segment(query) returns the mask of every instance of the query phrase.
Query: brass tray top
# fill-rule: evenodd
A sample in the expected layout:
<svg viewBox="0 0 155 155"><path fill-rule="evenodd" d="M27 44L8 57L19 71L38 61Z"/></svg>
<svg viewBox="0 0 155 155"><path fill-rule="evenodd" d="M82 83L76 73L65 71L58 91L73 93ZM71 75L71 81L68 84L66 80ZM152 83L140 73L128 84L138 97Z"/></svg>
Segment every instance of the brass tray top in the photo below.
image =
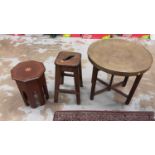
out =
<svg viewBox="0 0 155 155"><path fill-rule="evenodd" d="M131 76L141 74L145 72L150 68L153 61L152 55L151 54L145 47L140 44L133 42L120 39L110 39L106 40L102 40L92 43L88 49L88 57L91 62L99 69L111 74L119 75L124 76Z"/></svg>

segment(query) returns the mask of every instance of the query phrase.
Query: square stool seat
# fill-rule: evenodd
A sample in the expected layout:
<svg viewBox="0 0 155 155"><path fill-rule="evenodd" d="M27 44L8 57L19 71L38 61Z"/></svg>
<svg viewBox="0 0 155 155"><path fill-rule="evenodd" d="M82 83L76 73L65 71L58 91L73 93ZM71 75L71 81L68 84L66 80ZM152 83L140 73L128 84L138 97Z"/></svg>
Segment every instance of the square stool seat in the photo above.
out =
<svg viewBox="0 0 155 155"><path fill-rule="evenodd" d="M63 51L61 53L60 51L55 61L56 66L57 65L64 66L75 67L80 65L81 55L80 53L73 52Z"/></svg>

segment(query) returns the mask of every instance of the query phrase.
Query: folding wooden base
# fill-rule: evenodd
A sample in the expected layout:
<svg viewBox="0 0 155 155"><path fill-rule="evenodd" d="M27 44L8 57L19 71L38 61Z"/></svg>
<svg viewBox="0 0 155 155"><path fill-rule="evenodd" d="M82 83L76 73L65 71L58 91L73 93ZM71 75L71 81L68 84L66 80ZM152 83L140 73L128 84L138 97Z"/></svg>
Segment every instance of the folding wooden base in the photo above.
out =
<svg viewBox="0 0 155 155"><path fill-rule="evenodd" d="M125 104L129 104L132 98L139 83L143 75L144 74L137 75L132 87L129 93L130 94L125 94L125 93L115 88L121 85L123 87L125 87L128 81L129 76L125 76L124 80L118 83L112 85L114 77L114 73L112 76L111 74L111 79L109 83L107 83L102 80L98 78L97 79L98 71L99 71L94 65L93 69L92 78L92 84L90 98L92 101L94 98L94 96L102 93L106 91L114 90L115 91L121 95L127 98L125 102ZM97 91L95 91L96 81L98 81L106 86L105 88Z"/></svg>

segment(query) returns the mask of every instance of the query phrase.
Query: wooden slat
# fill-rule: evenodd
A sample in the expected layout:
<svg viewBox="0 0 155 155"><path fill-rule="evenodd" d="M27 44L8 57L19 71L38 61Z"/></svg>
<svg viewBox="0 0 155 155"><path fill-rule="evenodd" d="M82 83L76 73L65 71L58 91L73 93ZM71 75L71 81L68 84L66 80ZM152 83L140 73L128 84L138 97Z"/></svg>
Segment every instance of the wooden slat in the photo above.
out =
<svg viewBox="0 0 155 155"><path fill-rule="evenodd" d="M63 93L76 94L76 91L74 90L61 89L59 89L59 92Z"/></svg>
<svg viewBox="0 0 155 155"><path fill-rule="evenodd" d="M128 97L128 95L119 90L115 88L110 88L113 90L125 97Z"/></svg>
<svg viewBox="0 0 155 155"><path fill-rule="evenodd" d="M63 73L64 76L68 76L73 77L75 76L72 74L67 73Z"/></svg>
<svg viewBox="0 0 155 155"><path fill-rule="evenodd" d="M112 85L111 88L118 87L116 86L122 85L123 81L121 82L119 82Z"/></svg>
<svg viewBox="0 0 155 155"><path fill-rule="evenodd" d="M116 86L122 85L123 81L116 83L111 86L111 88L118 87ZM97 79L98 81L103 84L107 86L109 86L109 84L98 78Z"/></svg>
<svg viewBox="0 0 155 155"><path fill-rule="evenodd" d="M95 94L96 95L97 95L104 92L105 91L109 89L109 86L112 90L113 90L125 97L128 97L128 95L119 90L114 87L116 87L120 85L122 85L122 84L124 81L119 82L114 84L110 87L110 85L102 80L98 78L97 79L98 81L103 84L107 86L107 87L101 90L96 91ZM114 79L110 80L112 81ZM109 83L111 84L112 82Z"/></svg>
<svg viewBox="0 0 155 155"><path fill-rule="evenodd" d="M98 81L103 84L107 86L109 86L109 84L98 78L97 79Z"/></svg>
<svg viewBox="0 0 155 155"><path fill-rule="evenodd" d="M95 95L97 95L101 93L103 93L103 92L108 90L108 87L105 88L100 90L99 90L95 92Z"/></svg>

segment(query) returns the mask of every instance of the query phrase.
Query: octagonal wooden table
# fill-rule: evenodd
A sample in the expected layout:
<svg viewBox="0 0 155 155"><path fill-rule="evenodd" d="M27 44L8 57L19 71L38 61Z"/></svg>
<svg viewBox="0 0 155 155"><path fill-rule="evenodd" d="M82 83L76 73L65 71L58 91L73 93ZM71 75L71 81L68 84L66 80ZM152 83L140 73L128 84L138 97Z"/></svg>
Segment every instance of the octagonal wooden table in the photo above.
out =
<svg viewBox="0 0 155 155"><path fill-rule="evenodd" d="M43 105L45 104L45 95L47 100L49 97L48 91L46 83L45 74L44 76L45 68L43 64L43 63L37 61L31 60L29 61L22 62L16 65L11 71L12 79L16 81L18 87L22 97L26 105L29 106L29 104L32 108L36 108L37 106L37 98L42 106Z"/></svg>
<svg viewBox="0 0 155 155"><path fill-rule="evenodd" d="M92 81L92 85L91 90L90 99L93 100L95 95L99 94L107 90L111 90L112 89L127 98L126 102L124 103L129 104L134 93L144 73L150 68L153 61L152 55L150 53L145 47L140 44L133 42L120 39L109 39L107 40L102 40L92 43L88 49L88 57L90 61L93 65ZM127 83L129 76L136 76L136 78L132 87L128 95L121 91L115 88L120 85L121 85L125 87ZM111 78L110 83L107 83L97 77L98 73L99 70L103 71L107 73L111 74ZM95 91L96 80L107 86L107 87L101 90ZM112 84L115 75L119 76L123 76L125 77L123 81L115 84Z"/></svg>

